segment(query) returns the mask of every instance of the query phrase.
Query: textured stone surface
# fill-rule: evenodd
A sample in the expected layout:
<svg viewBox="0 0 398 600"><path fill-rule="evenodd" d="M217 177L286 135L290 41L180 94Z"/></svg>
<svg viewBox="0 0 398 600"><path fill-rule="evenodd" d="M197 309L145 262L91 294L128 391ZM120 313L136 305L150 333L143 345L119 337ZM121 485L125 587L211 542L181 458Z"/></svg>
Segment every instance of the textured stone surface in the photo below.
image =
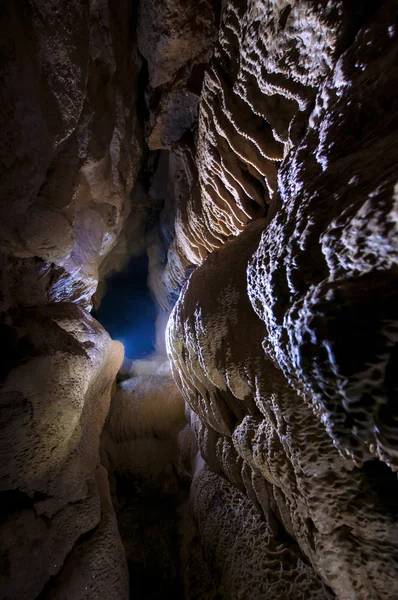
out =
<svg viewBox="0 0 398 600"><path fill-rule="evenodd" d="M273 513L276 536L280 527L295 538L315 569L340 598L390 598L398 594L396 565L397 515L397 483L395 475L384 465L375 460L367 461L360 470L350 458L342 458L314 410L291 388L281 372L263 353L262 344L266 329L251 308L246 287L246 269L266 223L259 221L221 249L213 252L191 276L171 316L168 327L168 345L176 381L195 416L190 418L202 456L212 470L223 475L250 498L253 504L266 514Z"/></svg>
<svg viewBox="0 0 398 600"><path fill-rule="evenodd" d="M247 497L222 477L210 472L203 462L194 475L191 491L191 504L197 529L200 546L210 568L211 580L219 594L213 594L211 598L220 597L233 600L250 598L254 600L272 600L286 598L290 600L331 600L334 596L327 588L304 558L296 543L291 539L283 540L275 537L267 522L259 513ZM203 589L203 581L200 581L201 593L199 597L194 594L195 574L193 570L197 565L191 563L192 557L188 555L190 572L186 573L188 597L210 598ZM194 550L191 544L190 553Z"/></svg>
<svg viewBox="0 0 398 600"><path fill-rule="evenodd" d="M208 253L220 246L232 235L237 235L252 220L265 215L276 191L278 166L290 149L298 143L304 134L318 87L332 69L339 55L353 39L371 7L359 2L354 6L344 1L318 3L306 0L294 2L265 0L242 2L232 0L223 4L220 31L211 62L205 73L199 108L199 120L196 156L199 184L191 189L182 202L177 214L175 246L169 254L172 263L175 254L182 255L190 264L199 265Z"/></svg>
<svg viewBox="0 0 398 600"><path fill-rule="evenodd" d="M155 88L170 81L180 68L184 66L188 61L195 58L207 49L216 35L216 3L209 0L169 0L159 3L154 0L143 0L140 4L138 30L138 40L139 50L148 62L149 80L151 87Z"/></svg>
<svg viewBox="0 0 398 600"><path fill-rule="evenodd" d="M317 95L315 107L309 118L308 132L299 146L284 161L279 174L280 209L264 234L249 271L249 291L253 306L266 324L265 351L281 368L290 382L314 405L334 442L360 462L375 454L398 470L397 354L398 332L397 264L398 260L397 131L398 106L395 91L398 84L398 48L395 2L387 2L368 25L361 30L352 46L342 55Z"/></svg>
<svg viewBox="0 0 398 600"><path fill-rule="evenodd" d="M219 3L208 0L180 2L75 0L65 3L37 1L7 3L1 8L0 265L0 330L7 351L2 363L0 402L1 593L9 600L127 598L127 555L132 594L145 598L183 597L178 574L183 573L185 597L194 600L294 599L391 600L397 597L398 434L397 393L397 100L397 10L395 1L223 0L219 32ZM138 361L124 369L134 377L119 386L102 436L101 457L111 477L100 464L99 443L122 350L88 314L71 302L89 307L97 281L145 250L150 258L149 286L158 304L157 350L167 314L189 276L168 325L168 343L175 379L186 402L184 428L184 404L162 361ZM189 511L179 520L191 482ZM141 162L144 138L149 148Z"/></svg>
<svg viewBox="0 0 398 600"><path fill-rule="evenodd" d="M95 582L89 582L92 573L98 572L97 560L102 562L104 580L112 581L118 598L127 598L126 574L114 517L107 496L106 477L99 471L99 438L109 406L112 385L123 358L122 344L112 341L102 327L83 310L72 304L58 303L14 312L2 332L8 343L8 363L3 364L3 384L1 390L1 412L0 449L2 458L0 470L0 489L2 513L1 558L2 562L1 585L2 593L11 600L35 598L41 593L46 597L61 578L68 579L72 597L78 598L95 597ZM69 577L70 563L83 552L87 561L80 571ZM87 593L76 578L82 577L91 591ZM121 565L113 573L115 561Z"/></svg>
<svg viewBox="0 0 398 600"><path fill-rule="evenodd" d="M114 243L123 225L125 200L135 180L141 156L141 136L136 114L136 80L140 64L130 29L131 8L126 0L111 5L104 1L74 0L65 4L37 1L25 6L19 3L6 3L2 9L1 30L1 76L2 80L0 158L0 248L7 271L11 273L9 302L16 303L29 300L23 289L36 279L42 282L41 301L75 301L88 306L97 283L99 262Z"/></svg>
<svg viewBox="0 0 398 600"><path fill-rule="evenodd" d="M110 474L111 490L116 510L119 528L126 554L129 571L130 587L132 593L155 600L165 598L180 598L178 519L178 509L185 496L180 486L177 474L178 456L178 433L185 424L183 399L171 376L170 368L163 358L163 364L158 360L134 361L132 371L145 373L124 381L118 386L101 439L101 454L103 462Z"/></svg>

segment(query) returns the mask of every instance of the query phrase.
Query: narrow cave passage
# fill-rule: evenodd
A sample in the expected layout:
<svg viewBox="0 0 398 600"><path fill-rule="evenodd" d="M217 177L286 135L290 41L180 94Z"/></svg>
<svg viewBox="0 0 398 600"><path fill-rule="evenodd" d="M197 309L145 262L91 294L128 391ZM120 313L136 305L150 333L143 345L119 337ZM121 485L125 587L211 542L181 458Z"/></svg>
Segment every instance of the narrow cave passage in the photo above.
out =
<svg viewBox="0 0 398 600"><path fill-rule="evenodd" d="M110 411L103 430L100 445L102 462L108 471L111 496L125 553L129 575L129 597L150 600L179 600L184 598L181 573L181 519L188 496L187 482L182 483L177 470L178 466L176 440L178 431L184 423L182 400L171 379L167 358L156 345L156 307L148 286L149 258L145 255L131 258L125 268L106 279L106 292L99 306L91 312L114 339L124 343L125 367L121 369L111 403ZM163 406L169 402L173 396L173 405L171 413Z"/></svg>
<svg viewBox="0 0 398 600"><path fill-rule="evenodd" d="M124 344L126 358L133 360L141 358L155 351L155 331L156 309L147 285L148 269L148 256L146 255L131 258L125 269L110 276L107 280L107 291L98 309L92 311L93 316L103 325L113 339L120 341Z"/></svg>
<svg viewBox="0 0 398 600"><path fill-rule="evenodd" d="M0 339L3 348L0 387L0 600L398 600L398 94L398 0L296 0L90 0L9 2L1 3L0 186Z"/></svg>

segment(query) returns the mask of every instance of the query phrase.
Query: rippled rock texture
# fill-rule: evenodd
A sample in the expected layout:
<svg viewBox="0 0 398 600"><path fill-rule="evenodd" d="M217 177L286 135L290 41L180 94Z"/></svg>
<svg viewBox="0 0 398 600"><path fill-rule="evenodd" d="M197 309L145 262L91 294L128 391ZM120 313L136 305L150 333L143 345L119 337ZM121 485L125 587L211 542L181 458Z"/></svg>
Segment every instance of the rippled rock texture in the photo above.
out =
<svg viewBox="0 0 398 600"><path fill-rule="evenodd" d="M229 236L238 234L251 220L266 215L277 187L277 173L280 162L304 134L319 86L330 73L343 49L351 42L365 17L365 3L333 2L316 3L311 1L287 2L264 1L260 2L231 1L224 4L218 40L208 69L205 74L200 103L196 158L198 173L198 184L191 187L190 192L179 206L176 222L176 238L168 262L185 260L199 266L207 254L224 243Z"/></svg>
<svg viewBox="0 0 398 600"><path fill-rule="evenodd" d="M228 478L274 525L275 544L282 530L295 538L315 569L340 598L391 598L398 593L396 573L397 535L396 476L378 461L369 461L359 470L350 458L342 458L313 409L290 386L281 372L261 350L266 329L252 309L246 291L246 266L261 237L263 222L251 226L234 241L229 242L220 250L213 252L193 274L173 312L169 325L169 347L176 380L193 412L191 425L195 431L202 456L212 470ZM268 537L264 532L256 538L256 545L269 544ZM229 598L244 598L237 589L230 592ZM261 598L261 587L253 588L253 598ZM244 552L241 557L243 572L246 558Z"/></svg>
<svg viewBox="0 0 398 600"><path fill-rule="evenodd" d="M198 266L183 289L168 325L168 347L176 380L191 410L190 419L203 458L212 471L231 481L273 525L272 537L260 533L257 544L275 543L282 531L294 538L318 574L339 599L389 599L397 596L397 432L397 210L396 173L397 149L397 56L396 3L388 2L372 6L333 3L230 3L224 6L219 43L206 76L200 105L197 162L200 188L190 217L181 225L185 255ZM205 495L199 501L194 482L191 501L201 540L206 539L206 525L200 525ZM250 580L249 553L242 552L237 561ZM228 598L245 598L237 585L226 593ZM223 561L225 549L213 549L213 561ZM259 584L252 588L252 597L263 598Z"/></svg>

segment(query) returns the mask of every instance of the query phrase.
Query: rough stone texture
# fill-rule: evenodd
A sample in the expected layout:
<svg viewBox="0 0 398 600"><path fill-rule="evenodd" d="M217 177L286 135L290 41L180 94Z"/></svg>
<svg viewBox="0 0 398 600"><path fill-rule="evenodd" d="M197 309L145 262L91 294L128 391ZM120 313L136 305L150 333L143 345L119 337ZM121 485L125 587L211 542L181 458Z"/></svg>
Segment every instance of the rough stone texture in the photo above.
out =
<svg viewBox="0 0 398 600"><path fill-rule="evenodd" d="M11 305L73 300L87 307L97 284L99 263L115 242L123 224L125 200L133 185L140 162L141 150L140 132L136 112L136 82L140 63L130 29L132 9L128 0L112 3L101 0L75 0L65 3L36 1L24 5L20 3L4 3L1 18L1 71L2 88L0 104L2 122L0 144L0 249L5 272L2 303L4 311ZM37 280L41 282L33 299L25 290L34 286Z"/></svg>
<svg viewBox="0 0 398 600"><path fill-rule="evenodd" d="M314 109L310 116L308 131L300 145L284 160L279 177L280 209L263 235L249 271L249 292L253 306L266 325L264 350L282 370L289 381L315 407L334 442L358 461L367 460L374 454L398 470L398 422L397 389L398 326L397 267L398 258L397 131L398 104L395 90L398 85L397 7L395 2L386 2L361 31L352 45L340 58L318 93Z"/></svg>
<svg viewBox="0 0 398 600"><path fill-rule="evenodd" d="M287 599L292 600L330 600L334 597L304 558L297 544L291 539L279 539L275 537L266 520L262 517L248 498L225 479L211 472L202 462L194 475L191 490L191 504L198 533L198 539L203 553L210 568L212 585L218 587L219 595L213 594L213 598L221 597L230 600L246 599L263 600ZM198 577L192 570L197 567L191 558L194 541L187 558L190 571L186 574L188 597L195 598L194 585ZM200 598L209 598L201 589Z"/></svg>
<svg viewBox="0 0 398 600"><path fill-rule="evenodd" d="M237 235L252 220L265 215L277 186L277 172L279 164L290 149L299 142L305 132L317 89L333 67L339 55L352 40L363 22L370 7L361 2L352 3L343 1L317 3L310 0L301 0L296 2L264 0L260 2L231 0L223 4L220 32L211 62L205 74L199 109L199 121L196 158L199 182L184 199L177 213L175 246L169 254L170 261L182 255L188 263L199 265L211 250L221 246L232 235Z"/></svg>
<svg viewBox="0 0 398 600"><path fill-rule="evenodd" d="M8 343L8 360L3 366L1 396L0 450L2 458L0 469L0 490L2 513L1 543L0 552L2 567L0 588L4 597L13 600L54 597L72 597L77 599L97 597L98 584L101 588L114 588L114 598L127 598L126 570L113 512L109 503L106 478L99 465L99 438L109 407L112 384L123 359L121 343L113 342L101 326L82 309L73 304L56 303L29 309L23 308L13 311L7 324L2 326L2 336ZM80 568L73 572L72 564Z"/></svg>
<svg viewBox="0 0 398 600"><path fill-rule="evenodd" d="M195 58L209 48L217 33L216 24L216 3L209 0L166 0L160 3L155 0L142 0L140 4L138 30L138 42L140 53L148 60L149 82L153 89L170 81L180 68L184 66L188 61Z"/></svg>
<svg viewBox="0 0 398 600"><path fill-rule="evenodd" d="M397 219L397 14L396 1L230 0L222 2L222 21L212 59L208 65L218 27L218 3L142 0L139 9L127 1L75 0L64 3L38 0L3 4L1 14L0 261L0 329L8 352L2 366L0 441L1 591L7 599L127 597L126 563L109 495L115 503L134 594L179 598L179 516L191 477L190 514L184 522L185 597L199 600L293 599L390 600L398 597L397 467ZM131 365L132 379L119 386L102 438L102 460L111 472L110 491L97 449L122 351L92 318L70 301L89 307L99 274L103 277L146 248L150 259L150 286L159 306L159 339L167 313L193 267L198 266L182 293L168 325L168 344L175 377L185 399L188 427L183 428L183 403L164 366ZM140 164L144 134L149 148L136 192L130 195ZM134 41L136 27L143 68Z"/></svg>
<svg viewBox="0 0 398 600"><path fill-rule="evenodd" d="M246 269L266 223L260 220L250 226L239 236L211 254L191 276L172 313L168 327L168 346L176 381L195 416L190 419L203 457L213 471L224 475L266 515L274 514L275 537L282 529L295 538L315 569L340 599L389 599L397 594L397 479L386 466L376 460L367 461L359 470L352 460L341 456L315 412L289 385L282 373L261 351L266 328L252 310L246 290Z"/></svg>
<svg viewBox="0 0 398 600"><path fill-rule="evenodd" d="M103 462L110 474L112 496L128 563L131 592L143 598L159 599L166 598L180 599L179 546L178 531L178 509L186 495L180 487L176 469L178 464L178 434L185 424L183 399L171 376L169 364L159 359L134 361L131 371L137 373L144 372L124 381L118 386L101 439L101 454Z"/></svg>

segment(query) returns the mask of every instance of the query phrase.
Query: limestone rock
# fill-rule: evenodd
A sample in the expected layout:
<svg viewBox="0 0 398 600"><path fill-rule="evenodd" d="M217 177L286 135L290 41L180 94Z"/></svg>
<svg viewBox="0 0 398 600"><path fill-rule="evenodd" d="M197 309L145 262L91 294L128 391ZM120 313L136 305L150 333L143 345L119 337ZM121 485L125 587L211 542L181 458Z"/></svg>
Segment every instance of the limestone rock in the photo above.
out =
<svg viewBox="0 0 398 600"><path fill-rule="evenodd" d="M2 421L0 431L0 449L2 457L0 472L0 489L2 512L1 560L5 566L1 574L1 592L11 600L35 598L41 593L47 594L68 571L70 557L95 536L99 537L97 552L102 554L104 568L113 569L111 563L119 552L120 566L115 574L102 574L120 580L119 598L126 598L126 584L120 552L120 542L111 509L101 505L104 474L98 474L99 458L99 438L109 406L112 385L123 358L122 345L112 341L102 327L83 310L72 304L56 303L29 309L15 310L1 330L8 343L8 355L2 371L3 383L1 390ZM82 588L75 598L95 598L91 587L91 596Z"/></svg>
<svg viewBox="0 0 398 600"><path fill-rule="evenodd" d="M318 87L330 73L343 50L351 43L367 16L364 3L357 3L356 7L345 1L317 3L305 0L295 2L267 0L242 2L231 0L223 4L219 35L211 61L205 73L200 102L196 161L199 183L185 197L176 220L176 253L183 255L186 261L195 265L201 264L207 254L224 243L230 236L239 234L250 221L265 216L273 200L277 185L277 174L279 165L291 148L299 143L308 125L308 115L312 108Z"/></svg>
<svg viewBox="0 0 398 600"><path fill-rule="evenodd" d="M74 0L68 3L44 2L38 0L25 7L15 3L6 3L2 11L1 34L2 58L0 68L3 90L1 105L2 122L0 144L0 250L4 255L8 270L30 271L31 277L42 278L43 270L54 275L54 282L49 275L40 303L56 301L75 301L88 307L98 279L98 264L115 242L123 224L125 201L135 180L140 163L142 135L136 113L136 81L140 64L129 27L130 6L126 0L110 5L104 1ZM13 280L13 287L22 288L25 283Z"/></svg>
<svg viewBox="0 0 398 600"><path fill-rule="evenodd" d="M153 479L154 485L162 485L162 474L170 472L170 464L177 461L177 434L185 424L183 399L169 372L165 374L156 374L157 363L152 363L153 370L152 374L138 375L119 383L118 391L112 402L111 408L103 434L102 443L104 463L111 472L121 475ZM143 369L148 371L151 365L141 365Z"/></svg>
<svg viewBox="0 0 398 600"><path fill-rule="evenodd" d="M171 315L168 327L168 348L176 381L195 416L190 417L202 456L214 472L224 475L266 515L273 514L276 536L281 528L293 536L325 583L342 599L354 596L359 599L378 598L388 599L398 593L395 555L397 551L397 482L394 474L378 461L367 461L360 470L349 458L342 458L318 416L304 399L298 396L280 371L262 351L265 328L254 312L247 296L246 268L266 223L258 220L237 237L210 255L192 274Z"/></svg>
<svg viewBox="0 0 398 600"><path fill-rule="evenodd" d="M292 539L286 540L275 538L267 523L256 510L248 498L223 478L209 471L203 464L196 471L193 479L191 495L192 508L202 551L210 567L212 586L217 582L224 600L242 600L249 597L255 600L272 600L285 598L291 600L331 600L334 596L323 583L304 558L298 547ZM188 591L193 589L192 581L195 575L191 570L186 574ZM210 598L201 594L200 598Z"/></svg>
<svg viewBox="0 0 398 600"><path fill-rule="evenodd" d="M279 365L290 382L318 411L334 443L358 461L368 460L375 454L394 468L398 468L398 417L396 399L396 375L398 334L397 283L396 268L398 259L397 192L396 164L398 141L396 122L398 106L394 90L398 83L398 46L395 2L385 2L371 22L362 29L351 46L342 55L319 91L306 135L299 146L284 161L279 174L281 207L264 233L249 270L249 292L253 307L265 323L264 350Z"/></svg>

